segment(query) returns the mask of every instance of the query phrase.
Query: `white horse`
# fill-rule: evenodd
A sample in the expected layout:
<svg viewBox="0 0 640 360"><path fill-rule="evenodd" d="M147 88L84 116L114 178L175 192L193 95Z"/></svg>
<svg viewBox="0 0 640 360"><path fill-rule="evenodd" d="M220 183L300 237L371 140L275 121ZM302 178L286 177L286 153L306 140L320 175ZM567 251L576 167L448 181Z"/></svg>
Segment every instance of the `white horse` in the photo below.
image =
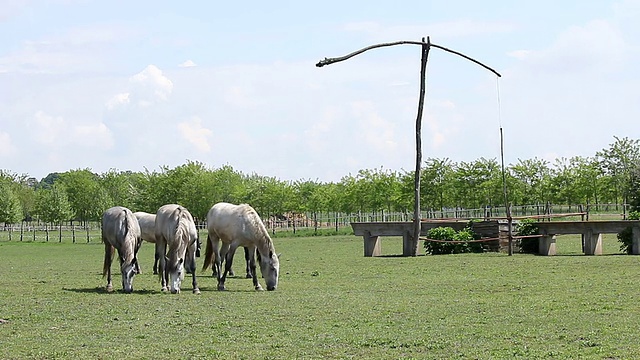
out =
<svg viewBox="0 0 640 360"><path fill-rule="evenodd" d="M140 227L141 232L141 236L143 240L154 244L156 243L155 232L155 224L156 214L152 214L144 212L135 212L134 215L137 219ZM157 269L158 261L159 259L156 253L153 268L153 274L158 274ZM140 274L141 273L139 268L138 270Z"/></svg>
<svg viewBox="0 0 640 360"><path fill-rule="evenodd" d="M218 290L225 290L225 284L226 277L231 268L234 255L237 248L241 245L248 250L250 267L254 286L256 290L263 290L257 278L254 254L257 250L260 256L260 265L262 274L267 286L267 290L275 290L278 284L279 266L279 260L272 241L262 221L256 211L250 206L246 204L237 205L226 203L216 203L207 214L208 234L203 270L207 269L212 263L215 254L215 267L217 268ZM222 263L219 242L222 241L224 248L228 247L225 258L225 270L223 274L220 267Z"/></svg>
<svg viewBox="0 0 640 360"><path fill-rule="evenodd" d="M161 206L157 212L155 224L156 252L156 256L159 260L159 267L158 271L161 279L162 291L167 291L167 283L170 279L170 289L171 293L179 293L182 280L183 280L185 271L191 272L192 276L193 294L199 294L200 292L197 283L195 271L196 266L195 262L198 233L192 216L187 209L179 205L173 204Z"/></svg>
<svg viewBox="0 0 640 360"><path fill-rule="evenodd" d="M113 291L111 272L111 266L115 252L114 249L118 251L122 277L122 285L125 293L130 293L134 290L132 283L134 275L138 273L137 253L142 243L140 227L136 218L128 208L117 206L108 209L103 213L102 222L102 240L105 245L105 252L103 268L103 277L107 275L107 283L106 290L110 292Z"/></svg>

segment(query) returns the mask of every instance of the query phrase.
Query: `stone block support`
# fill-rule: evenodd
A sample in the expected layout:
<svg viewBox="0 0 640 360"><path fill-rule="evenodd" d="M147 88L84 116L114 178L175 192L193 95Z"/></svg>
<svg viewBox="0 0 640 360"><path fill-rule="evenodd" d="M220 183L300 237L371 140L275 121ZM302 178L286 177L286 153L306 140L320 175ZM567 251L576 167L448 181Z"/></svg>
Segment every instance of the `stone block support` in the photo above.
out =
<svg viewBox="0 0 640 360"><path fill-rule="evenodd" d="M540 236L539 243L539 254L542 255L551 256L556 254L556 235L554 234L549 234L541 237Z"/></svg>
<svg viewBox="0 0 640 360"><path fill-rule="evenodd" d="M365 231L363 236L364 242L364 256L366 257L381 256L381 244L380 237L371 235L370 231Z"/></svg>
<svg viewBox="0 0 640 360"><path fill-rule="evenodd" d="M632 228L632 254L636 255L640 255L640 227L636 226L635 226L633 227Z"/></svg>
<svg viewBox="0 0 640 360"><path fill-rule="evenodd" d="M404 232L403 237L403 256L412 256L412 250L416 249L415 250L415 254L417 255L419 254L420 242L419 240L414 242L413 239L413 234L409 232Z"/></svg>
<svg viewBox="0 0 640 360"><path fill-rule="evenodd" d="M602 255L602 234L598 233L594 233L593 229L587 228L583 234L584 242L584 253L587 255Z"/></svg>

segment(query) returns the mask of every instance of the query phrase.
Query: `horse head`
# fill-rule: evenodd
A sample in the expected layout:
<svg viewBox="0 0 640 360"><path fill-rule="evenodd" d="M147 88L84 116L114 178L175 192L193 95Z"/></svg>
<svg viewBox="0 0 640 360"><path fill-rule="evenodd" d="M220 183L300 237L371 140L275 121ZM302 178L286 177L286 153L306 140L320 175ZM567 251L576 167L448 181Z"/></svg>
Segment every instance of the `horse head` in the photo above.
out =
<svg viewBox="0 0 640 360"><path fill-rule="evenodd" d="M171 264L168 268L170 285L170 290L172 294L180 293L181 282L184 278L184 259L180 258L175 264Z"/></svg>
<svg viewBox="0 0 640 360"><path fill-rule="evenodd" d="M268 256L260 256L260 266L263 277L265 280L268 291L276 290L278 284L279 268L279 255L274 254L274 252L270 250Z"/></svg>
<svg viewBox="0 0 640 360"><path fill-rule="evenodd" d="M128 262L122 261L121 264L122 283L123 289L125 293L131 293L133 290L133 278L138 272L139 267L137 262L137 258L135 256L132 261Z"/></svg>

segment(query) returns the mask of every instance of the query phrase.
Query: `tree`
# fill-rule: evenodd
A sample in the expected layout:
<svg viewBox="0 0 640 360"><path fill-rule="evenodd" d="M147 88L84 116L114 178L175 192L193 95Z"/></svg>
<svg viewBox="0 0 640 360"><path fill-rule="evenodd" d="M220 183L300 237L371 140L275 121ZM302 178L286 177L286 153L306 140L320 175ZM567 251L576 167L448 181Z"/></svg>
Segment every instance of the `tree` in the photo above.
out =
<svg viewBox="0 0 640 360"><path fill-rule="evenodd" d="M48 189L41 189L36 192L35 212L41 220L47 223L60 223L71 219L72 213L70 202L69 202L65 186L61 183L55 183Z"/></svg>
<svg viewBox="0 0 640 360"><path fill-rule="evenodd" d="M635 140L625 137L621 139L614 135L615 140L608 148L598 152L596 154L604 173L611 176L613 188L615 189L615 193L616 203L619 198L626 203L630 193L631 175L634 168L640 161L640 140L636 139Z"/></svg>
<svg viewBox="0 0 640 360"><path fill-rule="evenodd" d="M54 223L59 225L60 242L62 239L62 223L70 219L72 212L67 196L65 186L61 183L54 183L50 188L44 189L40 189L37 194L35 210L41 220L42 220L46 223ZM46 227L46 232L47 242L49 239L48 227Z"/></svg>
<svg viewBox="0 0 640 360"><path fill-rule="evenodd" d="M46 188L50 188L60 177L61 173L53 172L55 173L50 173L44 178L40 181L38 187Z"/></svg>
<svg viewBox="0 0 640 360"><path fill-rule="evenodd" d="M628 185L629 189L629 203L631 207L630 209L631 211L640 212L640 164L637 164L634 168L631 174L630 181Z"/></svg>
<svg viewBox="0 0 640 360"><path fill-rule="evenodd" d="M135 197L136 193L133 182L134 175L131 171L123 172L119 172L114 169L111 169L107 172L102 174L98 177L100 185L105 191L111 201L108 207L115 206L122 206L131 209L135 209Z"/></svg>
<svg viewBox="0 0 640 360"><path fill-rule="evenodd" d="M425 166L422 170L421 175L421 201L424 205L423 208L429 207L440 210L452 204L452 176L454 172L454 165L450 159L446 158L442 159L430 158L425 161Z"/></svg>
<svg viewBox="0 0 640 360"><path fill-rule="evenodd" d="M74 214L74 218L81 221L86 222L90 220L99 220L102 214L113 202L99 182L99 177L88 169L79 169L66 172L60 175L60 179L65 186L71 208Z"/></svg>
<svg viewBox="0 0 640 360"><path fill-rule="evenodd" d="M22 214L19 220L26 219L30 219L34 204L35 192L34 188L35 178L29 178L26 174L20 175L8 172L9 171L0 170L0 181L8 185L13 193L18 199ZM9 201L8 197L5 201Z"/></svg>
<svg viewBox="0 0 640 360"><path fill-rule="evenodd" d="M511 200L517 203L524 205L538 203L543 203L549 200L549 187L551 175L548 161L542 159L534 158L523 160L518 158L518 163L508 167L509 171L515 180L512 186L508 189L511 195Z"/></svg>
<svg viewBox="0 0 640 360"><path fill-rule="evenodd" d="M10 224L18 223L23 217L22 209L19 198L14 192L11 187L9 182L0 180L0 222L4 223L5 227Z"/></svg>

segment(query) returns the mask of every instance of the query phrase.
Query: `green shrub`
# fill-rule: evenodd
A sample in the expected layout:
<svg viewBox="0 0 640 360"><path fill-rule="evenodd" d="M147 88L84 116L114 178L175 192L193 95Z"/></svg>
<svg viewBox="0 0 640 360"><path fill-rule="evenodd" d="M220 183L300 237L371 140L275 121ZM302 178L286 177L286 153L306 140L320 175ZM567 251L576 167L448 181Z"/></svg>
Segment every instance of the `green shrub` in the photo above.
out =
<svg viewBox="0 0 640 360"><path fill-rule="evenodd" d="M618 241L621 243L620 247L620 251L625 252L623 253L631 254L632 250L632 228L627 226L624 230L617 234ZM640 220L640 211L633 211L628 214L628 220Z"/></svg>
<svg viewBox="0 0 640 360"><path fill-rule="evenodd" d="M426 240L424 244L425 253L434 255L443 254L447 254L468 253L472 252L476 253L484 251L480 243L464 243L453 242L450 240L459 241L463 241L474 240L479 237L468 227L462 230L457 231L450 227L437 227L428 231L427 236L429 239L440 240L449 240L449 242L436 242Z"/></svg>
<svg viewBox="0 0 640 360"><path fill-rule="evenodd" d="M523 219L517 224L516 229L517 234L525 236L530 235L534 235L538 234L538 229L534 222L537 222L533 219ZM520 239L520 252L525 253L538 253L539 247L539 238L535 237L530 238L524 238Z"/></svg>

